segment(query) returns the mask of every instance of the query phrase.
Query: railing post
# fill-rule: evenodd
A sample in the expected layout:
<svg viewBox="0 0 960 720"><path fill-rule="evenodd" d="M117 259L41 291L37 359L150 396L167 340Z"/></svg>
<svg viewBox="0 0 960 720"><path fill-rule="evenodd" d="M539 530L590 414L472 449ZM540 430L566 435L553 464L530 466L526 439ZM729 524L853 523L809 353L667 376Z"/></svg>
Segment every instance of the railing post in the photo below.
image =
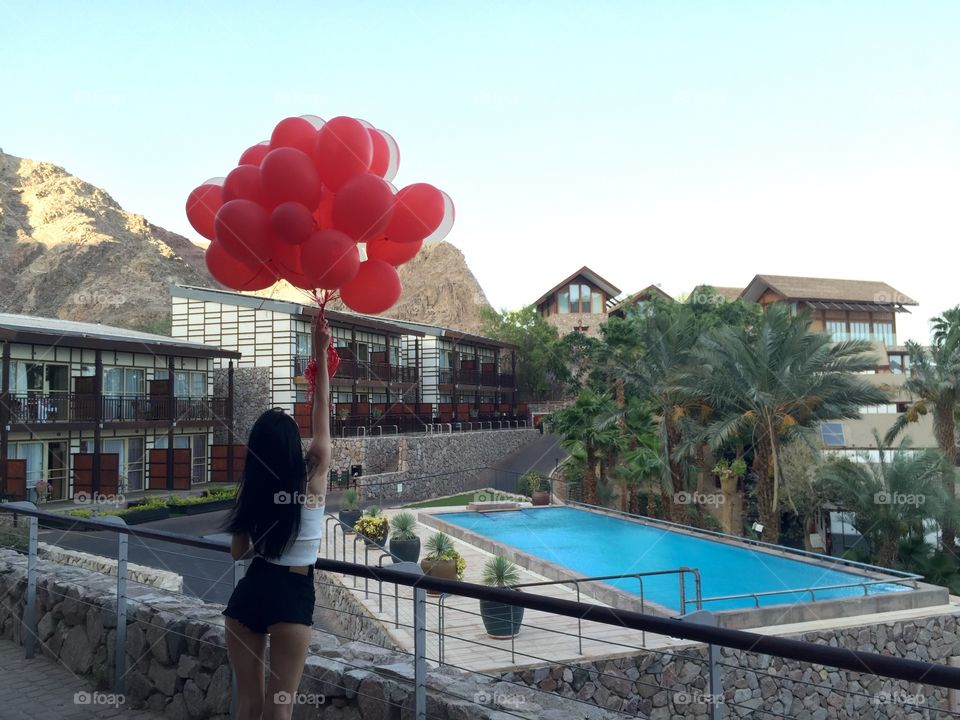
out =
<svg viewBox="0 0 960 720"><path fill-rule="evenodd" d="M37 625L36 616L37 557L38 549L38 519L34 517L28 517L28 557L26 599L26 604L23 621L23 631L26 660L34 657L36 642Z"/></svg>
<svg viewBox="0 0 960 720"><path fill-rule="evenodd" d="M117 602L115 648L115 688L118 693L125 693L124 679L126 672L126 632L127 610L127 573L128 551L128 535L118 532L117 590Z"/></svg>
<svg viewBox="0 0 960 720"><path fill-rule="evenodd" d="M426 720L426 595L425 590L418 586L414 586L414 644L415 714L416 720Z"/></svg>
<svg viewBox="0 0 960 720"><path fill-rule="evenodd" d="M720 656L720 648L712 643L707 646L708 659L710 703L709 704L711 720L721 720L722 716L723 698L723 690L719 664Z"/></svg>
<svg viewBox="0 0 960 720"><path fill-rule="evenodd" d="M231 668L231 717L236 717L238 708L238 686L236 674ZM245 575L247 568L247 564L245 560L238 560L233 563L232 571L234 588L236 588L240 581Z"/></svg>

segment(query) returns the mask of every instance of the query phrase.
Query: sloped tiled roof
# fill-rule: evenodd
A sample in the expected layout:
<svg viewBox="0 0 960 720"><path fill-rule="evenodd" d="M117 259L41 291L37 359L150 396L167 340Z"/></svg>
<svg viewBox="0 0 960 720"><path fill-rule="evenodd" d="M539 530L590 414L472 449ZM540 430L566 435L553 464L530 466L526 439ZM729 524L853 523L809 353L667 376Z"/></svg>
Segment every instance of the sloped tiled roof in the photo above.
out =
<svg viewBox="0 0 960 720"><path fill-rule="evenodd" d="M583 276L594 285L604 291L608 297L614 297L622 291L618 288L603 278L586 266L584 266L546 292L533 303L535 307L540 304L555 292L579 276Z"/></svg>
<svg viewBox="0 0 960 720"><path fill-rule="evenodd" d="M771 289L787 300L807 300L840 301L888 305L918 305L916 301L884 282L771 275L756 275L740 295L745 301L756 302L767 288Z"/></svg>

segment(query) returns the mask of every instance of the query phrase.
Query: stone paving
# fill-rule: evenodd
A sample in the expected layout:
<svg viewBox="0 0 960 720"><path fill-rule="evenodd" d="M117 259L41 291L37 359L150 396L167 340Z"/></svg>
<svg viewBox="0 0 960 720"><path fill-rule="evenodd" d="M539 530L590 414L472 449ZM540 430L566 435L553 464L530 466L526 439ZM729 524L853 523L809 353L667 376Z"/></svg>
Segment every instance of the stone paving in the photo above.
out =
<svg viewBox="0 0 960 720"><path fill-rule="evenodd" d="M5 720L86 720L114 718L129 718L135 720L160 720L165 716L145 710L133 710L107 701L117 699L108 692L94 692L87 679L76 676L62 664L38 653L30 660L25 659L24 648L4 639L0 639L0 716Z"/></svg>

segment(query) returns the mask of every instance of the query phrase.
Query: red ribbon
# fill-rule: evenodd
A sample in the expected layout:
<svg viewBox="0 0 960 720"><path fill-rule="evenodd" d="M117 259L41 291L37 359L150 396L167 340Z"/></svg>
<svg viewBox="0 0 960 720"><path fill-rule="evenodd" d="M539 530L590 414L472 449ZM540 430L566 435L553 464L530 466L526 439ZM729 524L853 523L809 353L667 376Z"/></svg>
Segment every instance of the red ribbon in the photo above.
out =
<svg viewBox="0 0 960 720"><path fill-rule="evenodd" d="M304 371L304 376L308 383L308 402L312 402L316 389L318 363L316 358L312 357ZM333 378L339 366L341 359L334 346L331 337L331 341L327 348L327 368L328 378ZM334 292L324 291L322 297L314 290L313 296L319 307L319 314L317 322L326 323L325 312L325 306L334 296Z"/></svg>

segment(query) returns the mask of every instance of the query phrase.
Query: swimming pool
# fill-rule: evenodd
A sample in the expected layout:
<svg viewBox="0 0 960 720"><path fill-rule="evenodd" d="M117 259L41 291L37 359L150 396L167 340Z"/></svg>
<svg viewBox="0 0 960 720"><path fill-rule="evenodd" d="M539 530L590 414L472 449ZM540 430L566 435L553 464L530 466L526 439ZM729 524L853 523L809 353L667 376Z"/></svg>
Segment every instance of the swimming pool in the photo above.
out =
<svg viewBox="0 0 960 720"><path fill-rule="evenodd" d="M701 577L703 598L821 587L870 581L875 578L834 568L823 562L809 562L754 549L745 545L709 539L612 516L571 507L553 507L510 511L437 513L434 517L573 571L580 576L591 577L674 569L683 566L699 569ZM644 600L677 612L681 611L679 580L675 574L643 579ZM705 603L703 609L716 611L757 607L753 596ZM812 601L808 592L781 594L759 598L760 607ZM816 601L864 596L864 588L856 586L816 591ZM910 590L903 585L884 583L866 587L868 594L873 595ZM634 577L606 581L611 585L639 596L639 583ZM685 597L694 600L693 578L687 575ZM687 613L696 608L688 604Z"/></svg>

